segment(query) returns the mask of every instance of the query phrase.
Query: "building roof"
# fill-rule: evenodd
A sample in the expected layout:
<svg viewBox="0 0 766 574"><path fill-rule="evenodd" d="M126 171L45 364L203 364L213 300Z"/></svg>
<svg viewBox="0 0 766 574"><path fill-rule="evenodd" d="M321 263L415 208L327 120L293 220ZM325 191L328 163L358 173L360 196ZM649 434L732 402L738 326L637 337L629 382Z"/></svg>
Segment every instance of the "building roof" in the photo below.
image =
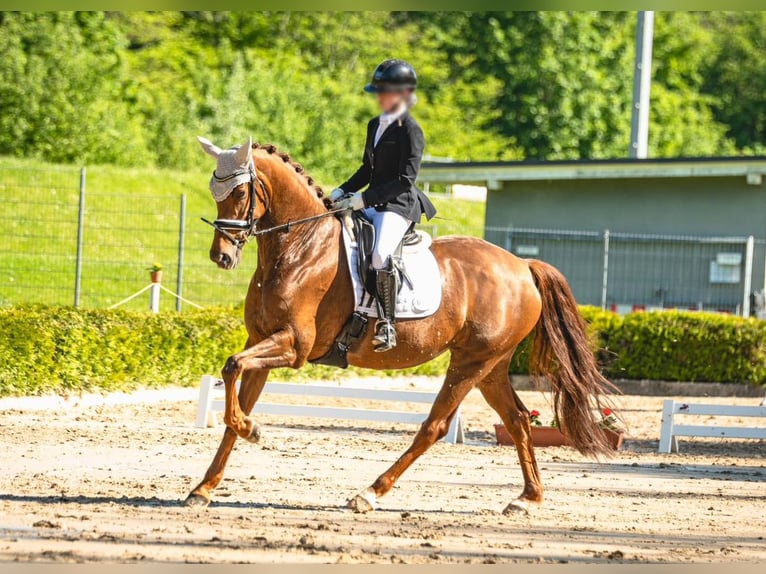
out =
<svg viewBox="0 0 766 574"><path fill-rule="evenodd" d="M666 158L656 159L626 159L578 160L487 162L423 162L418 181L433 183L474 183L485 184L491 189L497 189L502 181L517 181L579 179L620 179L698 177L720 177L745 176L751 184L759 185L766 174L766 156L743 157Z"/></svg>

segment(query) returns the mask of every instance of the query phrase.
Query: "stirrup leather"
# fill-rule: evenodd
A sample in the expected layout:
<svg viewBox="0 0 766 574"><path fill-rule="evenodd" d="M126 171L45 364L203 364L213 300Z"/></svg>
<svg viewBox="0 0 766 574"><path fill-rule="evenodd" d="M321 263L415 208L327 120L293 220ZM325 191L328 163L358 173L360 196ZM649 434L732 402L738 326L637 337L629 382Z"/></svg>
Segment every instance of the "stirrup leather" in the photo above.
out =
<svg viewBox="0 0 766 574"><path fill-rule="evenodd" d="M376 299L378 314L378 320L375 327L376 333L372 343L376 352L384 352L396 346L396 335L394 326L395 316L396 297L398 292L398 275L390 259L387 268L376 271Z"/></svg>

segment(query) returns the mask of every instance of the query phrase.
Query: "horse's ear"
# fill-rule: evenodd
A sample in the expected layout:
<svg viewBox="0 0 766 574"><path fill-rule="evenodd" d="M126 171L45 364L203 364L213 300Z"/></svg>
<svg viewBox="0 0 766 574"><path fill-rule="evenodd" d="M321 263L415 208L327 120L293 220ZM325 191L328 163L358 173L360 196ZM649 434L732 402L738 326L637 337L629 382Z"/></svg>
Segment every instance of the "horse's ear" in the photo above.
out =
<svg viewBox="0 0 766 574"><path fill-rule="evenodd" d="M252 136L250 136L246 142L239 148L236 154L236 158L239 164L244 166L250 162L252 157L251 153L252 147Z"/></svg>
<svg viewBox="0 0 766 574"><path fill-rule="evenodd" d="M198 136L197 139L205 153L206 153L214 158L218 158L222 150L204 137Z"/></svg>

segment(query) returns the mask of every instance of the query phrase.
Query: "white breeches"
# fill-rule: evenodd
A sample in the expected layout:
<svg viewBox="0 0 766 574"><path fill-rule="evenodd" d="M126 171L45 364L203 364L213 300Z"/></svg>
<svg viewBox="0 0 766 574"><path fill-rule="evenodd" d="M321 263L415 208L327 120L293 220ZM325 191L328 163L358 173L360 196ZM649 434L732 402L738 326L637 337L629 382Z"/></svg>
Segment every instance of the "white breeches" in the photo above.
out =
<svg viewBox="0 0 766 574"><path fill-rule="evenodd" d="M389 259L394 252L401 241L412 222L397 213L386 211L379 212L372 208L367 208L365 211L366 216L371 220L374 226L376 234L376 240L372 256L372 267L377 270L385 268Z"/></svg>

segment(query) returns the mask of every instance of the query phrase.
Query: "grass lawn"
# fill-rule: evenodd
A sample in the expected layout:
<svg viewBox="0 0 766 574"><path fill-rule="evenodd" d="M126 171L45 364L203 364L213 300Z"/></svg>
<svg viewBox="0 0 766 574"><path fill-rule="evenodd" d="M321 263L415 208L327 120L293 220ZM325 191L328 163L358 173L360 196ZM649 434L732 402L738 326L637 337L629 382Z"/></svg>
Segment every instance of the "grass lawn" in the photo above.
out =
<svg viewBox="0 0 766 574"><path fill-rule="evenodd" d="M87 168L82 274L81 305L105 308L131 295L149 282L147 267L156 261L164 266L163 285L175 291L177 272L180 195L187 194L186 237L184 244L183 296L202 305L237 305L243 300L255 263L255 250L246 248L241 268L228 272L219 270L209 261L207 253L213 231L199 220L200 216L215 217L215 208L206 186L213 164L201 156L199 170L185 172L153 168L122 168L111 166L96 166ZM72 304L74 297L79 181L79 167L51 165L31 160L0 157L0 213L5 225L6 238L0 250L0 305L23 303ZM457 234L481 236L484 219L484 203L433 197L440 216L423 227L436 235ZM148 304L148 296L141 296L124 306L129 309L144 309ZM174 309L174 300L169 296L163 296L163 309Z"/></svg>

